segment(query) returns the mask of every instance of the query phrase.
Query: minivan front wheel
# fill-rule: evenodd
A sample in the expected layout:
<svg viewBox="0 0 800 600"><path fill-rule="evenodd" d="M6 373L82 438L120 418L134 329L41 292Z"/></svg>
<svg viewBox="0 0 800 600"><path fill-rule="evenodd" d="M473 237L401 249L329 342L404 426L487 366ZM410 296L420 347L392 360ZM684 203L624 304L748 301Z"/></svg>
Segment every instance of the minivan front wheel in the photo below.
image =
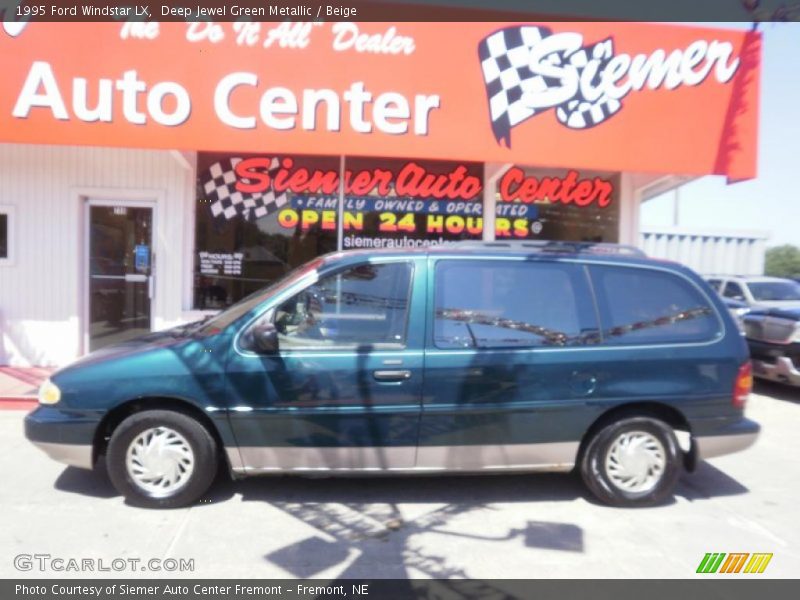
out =
<svg viewBox="0 0 800 600"><path fill-rule="evenodd" d="M589 490L599 499L605 503L616 506L645 506L659 503L672 493L681 472L681 455L677 440L671 427L658 419L646 417L623 418L606 426L590 439L583 454L580 467L582 477Z"/></svg>
<svg viewBox="0 0 800 600"><path fill-rule="evenodd" d="M155 508L174 508L188 505L200 498L209 488L217 471L216 446L215 441L206 428L194 419L184 414L163 410L147 410L130 416L115 429L109 442L106 460L110 479L117 490L131 503L140 506Z"/></svg>

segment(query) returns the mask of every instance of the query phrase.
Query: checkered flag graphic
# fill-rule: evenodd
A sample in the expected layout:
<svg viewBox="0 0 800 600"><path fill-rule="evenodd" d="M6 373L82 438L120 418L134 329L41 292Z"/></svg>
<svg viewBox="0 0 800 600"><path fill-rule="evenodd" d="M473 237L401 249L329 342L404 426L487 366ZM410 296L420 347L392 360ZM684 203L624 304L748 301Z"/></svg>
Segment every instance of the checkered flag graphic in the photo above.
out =
<svg viewBox="0 0 800 600"><path fill-rule="evenodd" d="M529 67L531 51L543 40L553 34L551 28L539 26L514 26L497 31L480 42L478 51L487 92L492 128L498 143L503 142L509 147L511 129L526 120L553 107L536 101L536 97L561 84L559 78L534 74ZM591 101L578 92L572 98L556 107L556 117L563 125L575 129L584 129L601 123L621 109L621 102L603 95ZM604 67L613 56L613 41L609 38L590 46L585 46L573 52L553 52L543 57L543 62L555 66L571 65L580 72L592 58L600 61L593 83L597 84Z"/></svg>
<svg viewBox="0 0 800 600"><path fill-rule="evenodd" d="M265 192L245 193L236 190L235 185L237 178L235 172L235 166L243 159L236 157L231 157L215 163L204 173L201 179L201 184L207 198L211 201L210 208L212 215L216 218L232 219L238 215L247 220L254 220L272 213L288 203L287 193L276 194L271 188ZM273 158L270 164L270 172L278 169L280 163L279 159Z"/></svg>

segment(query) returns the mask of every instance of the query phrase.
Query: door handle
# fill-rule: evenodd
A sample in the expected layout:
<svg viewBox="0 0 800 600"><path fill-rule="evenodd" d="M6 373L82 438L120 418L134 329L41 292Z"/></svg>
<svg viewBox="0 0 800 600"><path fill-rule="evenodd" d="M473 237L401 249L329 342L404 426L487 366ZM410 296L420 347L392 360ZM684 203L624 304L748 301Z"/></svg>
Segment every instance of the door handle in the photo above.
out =
<svg viewBox="0 0 800 600"><path fill-rule="evenodd" d="M378 381L390 382L391 381L403 381L411 378L411 370L377 370L373 372L374 378Z"/></svg>
<svg viewBox="0 0 800 600"><path fill-rule="evenodd" d="M128 273L130 274L125 274L124 278L126 282L143 283L147 282L147 276L143 274L132 274Z"/></svg>

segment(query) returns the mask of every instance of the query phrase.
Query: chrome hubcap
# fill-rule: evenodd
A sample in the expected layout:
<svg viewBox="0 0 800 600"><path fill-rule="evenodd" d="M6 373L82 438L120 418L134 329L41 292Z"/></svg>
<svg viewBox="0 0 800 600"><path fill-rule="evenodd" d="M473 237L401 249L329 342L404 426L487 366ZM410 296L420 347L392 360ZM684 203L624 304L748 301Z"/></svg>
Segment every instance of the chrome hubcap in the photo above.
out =
<svg viewBox="0 0 800 600"><path fill-rule="evenodd" d="M659 440L651 434L643 431L633 431L620 434L614 441L607 452L605 463L606 473L613 484L621 490L637 493L650 491L657 485L663 475L666 465L666 454L663 446Z"/></svg>
<svg viewBox="0 0 800 600"><path fill-rule="evenodd" d="M185 437L176 431L166 427L155 427L143 431L132 441L127 450L126 465L128 474L137 486L152 497L165 497L171 495L188 481L193 473L195 461L192 449Z"/></svg>

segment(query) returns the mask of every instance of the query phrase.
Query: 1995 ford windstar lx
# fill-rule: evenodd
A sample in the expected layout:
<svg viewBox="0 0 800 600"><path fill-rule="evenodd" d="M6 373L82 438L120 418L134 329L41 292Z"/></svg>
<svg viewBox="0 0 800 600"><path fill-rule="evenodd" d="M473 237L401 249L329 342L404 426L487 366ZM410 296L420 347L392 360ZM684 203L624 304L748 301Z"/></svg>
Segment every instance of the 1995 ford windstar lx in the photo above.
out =
<svg viewBox="0 0 800 600"><path fill-rule="evenodd" d="M747 448L755 439L760 427L742 415L752 381L747 347L728 311L710 287L694 273L681 265L649 260L636 250L610 245L496 242L459 244L424 250L352 251L318 258L208 320L104 348L55 373L40 391L40 407L25 419L26 436L56 460L88 469L104 454L112 483L130 502L156 508L189 505L206 493L222 460L234 476L276 473L325 474L367 474L579 471L590 491L607 504L632 506L657 503L671 493L683 468L691 471L698 460Z"/></svg>

